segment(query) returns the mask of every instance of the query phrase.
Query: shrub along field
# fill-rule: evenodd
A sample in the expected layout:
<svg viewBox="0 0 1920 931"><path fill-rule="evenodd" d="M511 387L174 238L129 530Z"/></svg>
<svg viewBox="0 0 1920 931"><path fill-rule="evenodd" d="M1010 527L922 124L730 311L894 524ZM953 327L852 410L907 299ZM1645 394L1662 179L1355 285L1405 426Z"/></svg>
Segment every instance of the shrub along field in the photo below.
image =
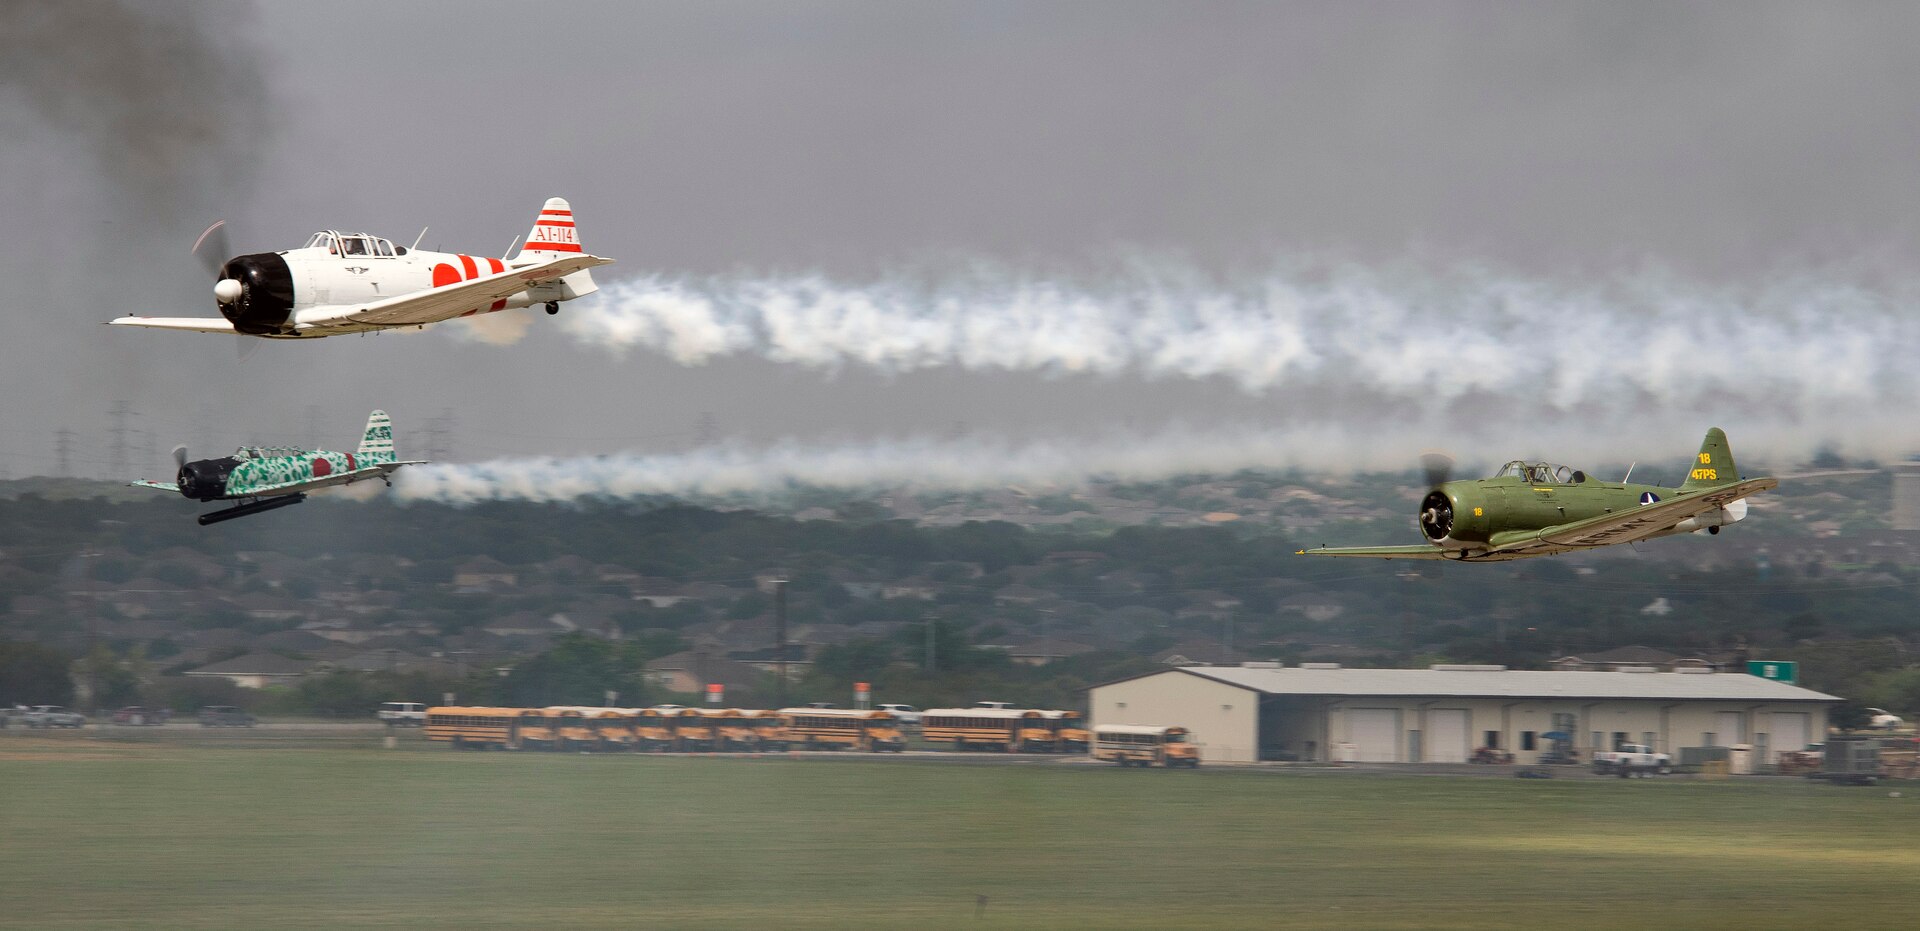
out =
<svg viewBox="0 0 1920 931"><path fill-rule="evenodd" d="M1327 927L1376 928L1821 926L1836 914L1857 928L1904 924L1920 891L1920 792L1829 787L1804 781L1538 780L1263 770L1142 771L1079 763L994 765L971 761L457 753L441 749L231 748L11 736L0 740L0 928L476 928Z"/></svg>

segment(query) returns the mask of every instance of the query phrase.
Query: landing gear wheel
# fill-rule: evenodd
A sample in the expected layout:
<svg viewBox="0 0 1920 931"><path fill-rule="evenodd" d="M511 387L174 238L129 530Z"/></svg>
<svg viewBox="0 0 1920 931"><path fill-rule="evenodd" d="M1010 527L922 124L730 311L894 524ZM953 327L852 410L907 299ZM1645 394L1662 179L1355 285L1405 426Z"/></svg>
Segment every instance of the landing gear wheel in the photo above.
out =
<svg viewBox="0 0 1920 931"><path fill-rule="evenodd" d="M557 315L559 311L559 305L557 301L550 301L545 304L545 310L548 315Z"/></svg>

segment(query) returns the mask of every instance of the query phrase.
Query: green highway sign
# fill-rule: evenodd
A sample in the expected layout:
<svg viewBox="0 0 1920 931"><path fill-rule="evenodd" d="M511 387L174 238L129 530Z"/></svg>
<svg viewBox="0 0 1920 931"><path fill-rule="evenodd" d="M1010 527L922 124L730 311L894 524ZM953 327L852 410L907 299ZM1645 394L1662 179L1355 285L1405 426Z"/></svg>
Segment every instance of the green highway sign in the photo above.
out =
<svg viewBox="0 0 1920 931"><path fill-rule="evenodd" d="M1797 680L1797 663L1790 661L1748 661L1746 670L1750 675L1787 684L1795 684Z"/></svg>

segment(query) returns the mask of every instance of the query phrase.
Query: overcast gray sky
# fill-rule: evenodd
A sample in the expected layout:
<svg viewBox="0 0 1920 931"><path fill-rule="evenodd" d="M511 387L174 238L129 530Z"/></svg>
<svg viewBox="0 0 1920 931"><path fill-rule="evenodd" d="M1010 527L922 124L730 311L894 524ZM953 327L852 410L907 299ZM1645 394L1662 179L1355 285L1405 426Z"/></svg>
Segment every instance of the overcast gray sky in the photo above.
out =
<svg viewBox="0 0 1920 931"><path fill-rule="evenodd" d="M0 468L15 477L54 469L55 430L71 427L76 472L107 475L109 407L123 399L135 410L134 471L154 475L172 443L351 442L368 408L392 410L404 436L450 410L454 457L667 450L691 444L704 411L724 436L825 440L983 432L1036 436L1171 424L1261 424L1349 413L1357 430L1384 430L1380 411L1426 386L1340 386L1335 371L1251 386L1231 371L1060 374L1060 365L792 365L758 345L685 364L647 344L613 355L539 317L513 346L488 345L449 331L267 345L241 363L230 339L100 327L118 314L212 315L210 282L186 252L203 225L224 216L244 251L291 247L317 227L364 229L433 247L499 254L550 194L571 199L590 250L618 259L600 281L655 275L724 293L737 281L820 275L849 287L906 278L964 302L984 264L996 275L1109 293L1143 262L1231 295L1351 267L1407 305L1391 325L1436 334L1385 352L1446 352L1458 332L1499 318L1407 297L1457 273L1572 291L1660 279L1686 300L1632 300L1630 343L1703 321L1690 353L1785 294L1847 294L1863 381L1831 402L1851 409L1906 404L1909 384L1890 373L1915 349L1904 303L1919 252L1918 8L1893 4L1615 3L424 3L112 4L25 0L0 7L0 210L20 242L0 256L7 283L0 320ZM1821 406L1795 407L1821 376L1823 350L1772 361L1767 403L1800 411L1766 428L1810 447L1885 427L1834 432ZM1594 382L1551 407L1612 425L1673 400L1657 387ZM1648 441L1683 457L1707 419L1768 419L1731 399L1724 379L1699 390L1706 398ZM1511 334L1515 351L1613 350L1536 320ZM1462 388L1447 417L1504 412ZM1318 338L1375 337L1365 314ZM1787 326L1767 338L1801 344L1805 333Z"/></svg>

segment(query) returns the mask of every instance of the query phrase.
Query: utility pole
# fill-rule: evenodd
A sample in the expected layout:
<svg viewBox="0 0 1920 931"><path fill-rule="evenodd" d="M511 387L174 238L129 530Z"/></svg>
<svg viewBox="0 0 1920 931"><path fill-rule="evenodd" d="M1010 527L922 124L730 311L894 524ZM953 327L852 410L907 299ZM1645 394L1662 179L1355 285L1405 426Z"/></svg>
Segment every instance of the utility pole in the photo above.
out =
<svg viewBox="0 0 1920 931"><path fill-rule="evenodd" d="M924 614L925 626L925 671L931 673L937 668L936 643L936 613L929 611Z"/></svg>
<svg viewBox="0 0 1920 931"><path fill-rule="evenodd" d="M694 442L695 448L704 448L714 445L719 440L719 428L718 421L714 413L710 411L702 411L698 416L695 425Z"/></svg>
<svg viewBox="0 0 1920 931"><path fill-rule="evenodd" d="M787 594L787 579L774 580L774 609L776 628L777 695L779 707L787 707L788 669Z"/></svg>

